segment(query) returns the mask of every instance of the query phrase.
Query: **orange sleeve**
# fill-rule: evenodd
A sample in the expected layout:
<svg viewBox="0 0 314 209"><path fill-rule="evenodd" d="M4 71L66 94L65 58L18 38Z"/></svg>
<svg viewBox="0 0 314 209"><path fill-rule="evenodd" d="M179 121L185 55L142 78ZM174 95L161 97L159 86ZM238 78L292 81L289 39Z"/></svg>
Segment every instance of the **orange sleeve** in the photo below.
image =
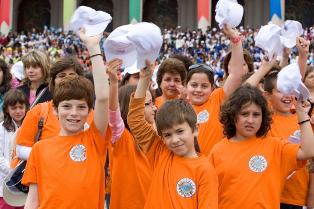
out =
<svg viewBox="0 0 314 209"><path fill-rule="evenodd" d="M215 170L210 164L208 168L202 175L199 183L198 196L198 209L218 209L218 177Z"/></svg>
<svg viewBox="0 0 314 209"><path fill-rule="evenodd" d="M22 180L22 184L25 185L29 186L31 184L37 184L37 170L36 166L40 165L39 164L38 160L37 162L36 160L39 153L38 152L38 143L36 143L33 147L26 165L24 174Z"/></svg>
<svg viewBox="0 0 314 209"><path fill-rule="evenodd" d="M35 136L37 132L38 128L38 122L40 118L41 110L42 106L40 105L36 105L34 108L28 111L25 118L24 119L22 124L17 133L16 140L16 144L19 145L30 147L32 147L34 143Z"/></svg>
<svg viewBox="0 0 314 209"><path fill-rule="evenodd" d="M155 130L152 125L148 123L145 119L144 110L144 104L145 98L134 98L134 94L132 94L129 105L129 110L127 120L130 129L132 134L134 137L136 144L138 144L144 152L145 154L150 149L152 144L154 143L154 139L159 138Z"/></svg>
<svg viewBox="0 0 314 209"><path fill-rule="evenodd" d="M216 104L217 103L222 104L225 98L225 94L224 89L220 87L220 88L215 89L210 96L212 98L214 98Z"/></svg>
<svg viewBox="0 0 314 209"><path fill-rule="evenodd" d="M280 141L282 144L282 153L281 157L282 163L282 170L287 176L297 169L301 168L305 166L307 161L301 161L297 160L297 154L300 145L290 143L284 140L280 140Z"/></svg>

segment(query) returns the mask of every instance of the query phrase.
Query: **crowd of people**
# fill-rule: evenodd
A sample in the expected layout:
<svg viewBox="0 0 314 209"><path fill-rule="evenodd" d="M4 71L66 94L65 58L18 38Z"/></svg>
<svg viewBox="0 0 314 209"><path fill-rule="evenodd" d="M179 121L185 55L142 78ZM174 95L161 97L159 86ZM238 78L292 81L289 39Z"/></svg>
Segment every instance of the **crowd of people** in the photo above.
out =
<svg viewBox="0 0 314 209"><path fill-rule="evenodd" d="M131 69L126 73L121 72L122 60L118 59L104 61L106 52L102 51L104 39L101 35L88 37L82 29L77 36L71 32L45 28L43 32L13 33L0 37L1 50L0 59L0 107L3 117L0 127L0 178L4 179L21 160L28 160L21 184L29 187L25 208L57 208L164 209L186 208L190 209L269 208L293 209L314 208L314 140L312 127L314 119L310 111L311 101L305 101L292 95L285 95L278 90L276 83L279 71L290 63L297 63L303 81L314 99L314 27L305 29L303 37L298 37L296 46L290 50L285 49L282 57L265 57L262 50L256 47L254 41L257 30L241 27L237 30L225 24L223 29L210 28L204 33L200 30L184 30L180 27L162 30L163 43L156 64L147 60L145 69ZM5 197L6 185L0 184L0 209L23 208L14 200ZM23 63L22 69L23 79L9 69L19 61ZM151 83L157 65L155 80L158 88L153 88Z"/></svg>
<svg viewBox="0 0 314 209"><path fill-rule="evenodd" d="M64 31L60 28L58 29L45 27L43 31L37 31L34 29L30 32L24 33L11 32L6 36L0 34L0 57L5 58L8 63L13 64L18 61L31 49L39 49L46 50L49 54L50 59L53 61L65 55L77 55L80 61L83 65L84 69L90 69L90 62L88 53L78 37L70 31ZM222 71L222 65L223 59L230 47L230 41L219 28L210 27L204 32L200 29L196 30L184 29L179 26L177 28L165 29L162 31L163 37L163 45L160 52L159 60L161 61L167 58L172 54L179 54L187 56L194 62L201 63L205 63L212 66L214 70ZM257 70L261 63L263 56L263 51L259 48L255 46L254 38L259 30L248 27L239 26L239 31L243 39L243 47L248 50L252 56L254 61L254 66ZM308 65L314 65L314 27L304 28L304 37L311 41L310 50L308 57ZM297 59L297 51L295 47L290 54L291 63Z"/></svg>

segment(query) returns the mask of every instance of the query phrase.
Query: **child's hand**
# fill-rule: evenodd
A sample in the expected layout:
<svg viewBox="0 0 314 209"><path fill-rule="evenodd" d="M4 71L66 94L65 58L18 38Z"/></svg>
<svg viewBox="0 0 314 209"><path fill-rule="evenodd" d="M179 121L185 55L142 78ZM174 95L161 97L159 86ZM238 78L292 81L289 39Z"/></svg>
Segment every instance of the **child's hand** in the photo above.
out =
<svg viewBox="0 0 314 209"><path fill-rule="evenodd" d="M307 56L307 55L309 51L309 49L310 41L307 40L301 37L297 37L296 43L297 49L298 47L299 54L300 56L304 55L302 56Z"/></svg>
<svg viewBox="0 0 314 209"><path fill-rule="evenodd" d="M260 69L266 70L267 72L271 70L276 64L277 62L276 58L277 56L275 53L271 59L270 61L269 58L265 56L264 57L261 63Z"/></svg>
<svg viewBox="0 0 314 209"><path fill-rule="evenodd" d="M176 88L179 93L178 96L179 99L183 99L186 100L187 98L187 90L185 86L181 85L177 85Z"/></svg>
<svg viewBox="0 0 314 209"><path fill-rule="evenodd" d="M235 38L239 36L239 34L237 30L232 28L229 24L224 24L223 31L228 38L231 39Z"/></svg>
<svg viewBox="0 0 314 209"><path fill-rule="evenodd" d="M81 28L79 32L79 36L81 40L82 40L88 49L90 53L94 53L92 52L96 50L99 51L100 49L99 43L101 39L101 34L94 36L86 36L85 28Z"/></svg>
<svg viewBox="0 0 314 209"><path fill-rule="evenodd" d="M116 58L112 60L107 64L107 66L106 73L108 74L110 82L113 83L118 83L118 75L119 69L120 69L122 64L122 60Z"/></svg>
<svg viewBox="0 0 314 209"><path fill-rule="evenodd" d="M296 110L298 117L299 121L303 121L308 119L309 118L308 113L310 109L311 106L309 102L307 101L305 101L301 99L297 101Z"/></svg>
<svg viewBox="0 0 314 209"><path fill-rule="evenodd" d="M149 79L151 79L152 75L153 74L155 65L154 64L150 64L152 63L148 60L146 60L146 67L144 67L144 68L140 70L140 78Z"/></svg>

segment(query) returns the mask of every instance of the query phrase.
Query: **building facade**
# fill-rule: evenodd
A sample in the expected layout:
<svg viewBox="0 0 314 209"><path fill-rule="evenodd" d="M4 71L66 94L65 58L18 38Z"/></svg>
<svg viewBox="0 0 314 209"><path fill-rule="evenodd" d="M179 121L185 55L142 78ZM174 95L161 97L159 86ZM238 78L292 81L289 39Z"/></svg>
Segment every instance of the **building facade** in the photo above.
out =
<svg viewBox="0 0 314 209"><path fill-rule="evenodd" d="M63 28L67 30L70 19L75 9L79 6L83 5L91 7L97 10L101 10L111 14L113 18L112 22L108 27L109 31L119 26L133 22L146 21L153 22L162 28L167 28L179 26L186 28L205 28L209 25L216 26L214 18L215 14L215 6L218 0L0 0L0 24L2 33L6 33L10 30L17 31L29 31L35 28L39 30L46 26L50 27ZM242 21L242 25L257 28L265 24L275 15L282 19L287 18L291 18L299 21L305 26L309 26L313 24L314 0L309 0L237 0L244 8L244 16Z"/></svg>

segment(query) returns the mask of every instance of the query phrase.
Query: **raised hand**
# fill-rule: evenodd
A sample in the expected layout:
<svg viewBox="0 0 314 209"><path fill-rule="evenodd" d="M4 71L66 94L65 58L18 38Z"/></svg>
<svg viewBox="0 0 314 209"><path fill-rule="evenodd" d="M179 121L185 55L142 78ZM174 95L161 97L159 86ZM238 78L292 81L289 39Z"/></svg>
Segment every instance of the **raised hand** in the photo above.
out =
<svg viewBox="0 0 314 209"><path fill-rule="evenodd" d="M108 62L106 70L107 75L108 74L110 82L113 83L118 83L118 75L119 69L120 69L122 64L122 60L116 58Z"/></svg>
<svg viewBox="0 0 314 209"><path fill-rule="evenodd" d="M299 51L299 55L306 55L306 57L309 51L310 41L307 40L301 37L297 37L296 44L297 47Z"/></svg>
<svg viewBox="0 0 314 209"><path fill-rule="evenodd" d="M144 68L140 70L140 78L148 79L150 80L153 74L155 66L154 64L150 64L152 63L148 60L146 60L146 67L144 67Z"/></svg>
<svg viewBox="0 0 314 209"><path fill-rule="evenodd" d="M228 24L224 24L223 31L228 38L231 39L235 38L239 36L239 32L235 29L234 29Z"/></svg>
<svg viewBox="0 0 314 209"><path fill-rule="evenodd" d="M102 34L101 34L94 36L87 36L85 32L85 28L81 28L79 32L79 36L80 38L86 46L90 54L95 53L93 52L97 53L100 52L100 48L99 44L102 36Z"/></svg>

